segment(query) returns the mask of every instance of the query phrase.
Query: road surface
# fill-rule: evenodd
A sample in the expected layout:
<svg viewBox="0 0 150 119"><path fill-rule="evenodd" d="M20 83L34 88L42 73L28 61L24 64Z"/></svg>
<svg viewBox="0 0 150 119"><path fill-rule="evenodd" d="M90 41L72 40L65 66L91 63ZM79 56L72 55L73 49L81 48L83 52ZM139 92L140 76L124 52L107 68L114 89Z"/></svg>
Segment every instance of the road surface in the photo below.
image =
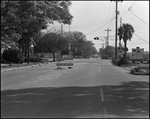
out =
<svg viewBox="0 0 150 119"><path fill-rule="evenodd" d="M2 117L48 117L52 118L63 117L73 117L71 118L86 117L110 118L133 117L140 117L142 118L149 117L149 76L137 76L129 74L128 70L112 65L109 60L104 60L92 58L90 59L76 59L71 62L74 64L72 69L68 69L66 65L63 69L58 69L55 62L45 65L38 67L33 67L24 69L5 72L1 72L1 111ZM70 61L63 61L66 62L70 62Z"/></svg>

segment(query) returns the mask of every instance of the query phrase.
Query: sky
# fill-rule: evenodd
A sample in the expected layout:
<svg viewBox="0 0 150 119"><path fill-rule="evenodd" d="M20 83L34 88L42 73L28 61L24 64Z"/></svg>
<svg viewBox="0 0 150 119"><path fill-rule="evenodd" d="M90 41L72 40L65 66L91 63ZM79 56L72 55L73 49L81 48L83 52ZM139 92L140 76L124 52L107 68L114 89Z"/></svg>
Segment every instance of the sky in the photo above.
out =
<svg viewBox="0 0 150 119"><path fill-rule="evenodd" d="M116 15L115 14L116 8L116 4L113 0L113 2L107 1L71 1L72 3L71 7L69 8L70 12L73 16L73 18L72 22L70 26L70 31L79 31L86 35L87 40L92 41L95 45L96 49L102 48L103 43L105 47L105 41L107 34L107 28L108 28L112 31L109 31L109 45L111 46L115 46L115 30L116 24L115 26L116 21L115 20ZM144 48L144 51L149 51L149 1L124 1L122 2L118 2L118 9L119 13L118 18L118 28L120 27L121 23L126 23L131 24L134 28L135 32L131 40L126 43L130 53L132 50L132 48L141 47L139 48ZM63 27L63 31L69 31L69 27L68 25L64 25ZM101 39L99 40L94 40L94 37L98 37ZM56 26L60 28L60 25ZM122 21L120 20L122 17ZM118 45L119 41L117 41Z"/></svg>

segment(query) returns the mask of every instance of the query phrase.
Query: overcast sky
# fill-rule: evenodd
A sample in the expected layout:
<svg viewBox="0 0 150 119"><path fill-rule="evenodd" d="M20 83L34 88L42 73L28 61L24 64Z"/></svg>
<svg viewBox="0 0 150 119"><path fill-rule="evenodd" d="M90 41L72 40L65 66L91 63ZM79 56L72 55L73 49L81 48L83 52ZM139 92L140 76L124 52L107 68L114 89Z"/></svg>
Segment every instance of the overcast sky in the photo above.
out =
<svg viewBox="0 0 150 119"><path fill-rule="evenodd" d="M105 41L99 40L94 41L94 37L98 37L102 36L103 37L101 38L106 37L107 33L105 30L108 28L112 30L109 33L109 45L114 46L115 46L115 14L116 4L115 2L105 1L72 1L72 5L70 8L70 12L73 16L74 17L71 25L70 26L70 30L73 31L79 31L83 32L86 36L87 40L91 40L95 45L96 49L98 49L102 47L102 43ZM128 46L130 53L132 48L139 47L144 48L145 51L149 51L149 1L125 1L121 2L118 2L118 9L119 13L118 18L118 28L120 25L120 17L122 17L122 23L127 23L131 24L134 28L135 32L136 35L133 35L133 38L128 42ZM68 31L69 29L68 25L63 26L64 31Z"/></svg>

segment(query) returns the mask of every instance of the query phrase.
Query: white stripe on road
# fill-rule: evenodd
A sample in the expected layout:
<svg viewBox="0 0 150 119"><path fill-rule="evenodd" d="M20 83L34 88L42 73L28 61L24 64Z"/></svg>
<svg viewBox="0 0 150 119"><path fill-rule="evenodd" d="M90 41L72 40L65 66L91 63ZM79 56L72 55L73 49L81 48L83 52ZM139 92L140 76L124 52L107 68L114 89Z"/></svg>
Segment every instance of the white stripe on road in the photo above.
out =
<svg viewBox="0 0 150 119"><path fill-rule="evenodd" d="M99 74L101 71L101 67L99 65Z"/></svg>
<svg viewBox="0 0 150 119"><path fill-rule="evenodd" d="M105 106L104 104L103 106L104 119L105 118L109 118L108 115L107 110ZM105 100L102 88L100 88L101 100L103 104L105 103Z"/></svg>
<svg viewBox="0 0 150 119"><path fill-rule="evenodd" d="M103 93L102 88L100 88L101 98L102 102L105 102L105 99Z"/></svg>

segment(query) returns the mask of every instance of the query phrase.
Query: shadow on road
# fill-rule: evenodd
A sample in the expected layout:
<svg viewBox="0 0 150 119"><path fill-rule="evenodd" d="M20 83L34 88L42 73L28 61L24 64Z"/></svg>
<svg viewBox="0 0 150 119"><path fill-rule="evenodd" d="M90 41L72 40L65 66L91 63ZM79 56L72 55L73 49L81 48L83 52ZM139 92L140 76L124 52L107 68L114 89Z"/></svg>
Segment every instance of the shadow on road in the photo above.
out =
<svg viewBox="0 0 150 119"><path fill-rule="evenodd" d="M104 113L103 106L105 106L107 110L107 114L109 115L113 115L115 117L121 117L144 116L149 116L149 83L147 82L139 82L133 81L135 82L122 83L124 84L113 86L113 85L89 87L62 87L58 88L48 87L34 88L15 90L9 90L1 91L1 117L56 117L91 117L95 117L95 115L98 115L102 117ZM106 102L102 102L102 96L101 98L100 87L103 91L104 97Z"/></svg>
<svg viewBox="0 0 150 119"><path fill-rule="evenodd" d="M109 114L115 115L119 115L124 117L127 116L135 116L139 117L141 115L149 117L149 83L147 82L141 82L134 81L130 82L124 83L122 85L114 86L102 86L102 88L104 91L105 96L106 98L105 105Z"/></svg>

